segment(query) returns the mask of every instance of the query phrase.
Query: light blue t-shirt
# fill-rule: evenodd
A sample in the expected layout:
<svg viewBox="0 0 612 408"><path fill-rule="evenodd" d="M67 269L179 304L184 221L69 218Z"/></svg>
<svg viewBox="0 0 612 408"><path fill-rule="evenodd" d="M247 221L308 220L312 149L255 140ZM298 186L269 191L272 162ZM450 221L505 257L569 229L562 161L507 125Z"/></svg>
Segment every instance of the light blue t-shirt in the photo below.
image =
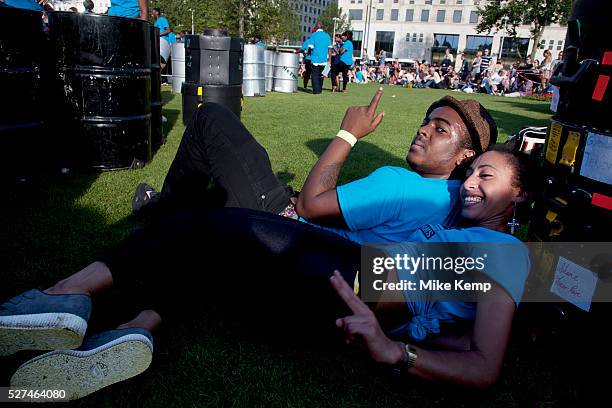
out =
<svg viewBox="0 0 612 408"><path fill-rule="evenodd" d="M140 17L140 8L138 0L111 0L111 7L108 8L108 16L114 16L136 18Z"/></svg>
<svg viewBox="0 0 612 408"><path fill-rule="evenodd" d="M406 242L447 243L471 243L472 245L448 247L448 251L441 247L443 256L468 257L476 258L484 256L484 269L480 272L502 287L514 301L517 307L522 297L526 280L530 270L530 262L528 250L521 241L510 235L482 227L453 228L429 224L417 229ZM407 336L412 340L422 341L430 334L440 333L440 323L455 322L459 320L472 321L476 318L476 303L464 301L434 301L431 291L422 291L406 290L404 294L408 311L412 317L410 321L386 333ZM416 257L434 249L407 243L394 245L384 248L390 256L408 254ZM418 287L419 279L440 279L439 271L433 272L420 270L414 274L402 269L397 270L399 281L414 281ZM459 279L470 277L462 275L455 275ZM450 253L459 249L459 253Z"/></svg>
<svg viewBox="0 0 612 408"><path fill-rule="evenodd" d="M310 61L311 60L311 56L308 52L308 47L310 43L311 45L311 37L310 37L303 43L302 48L302 50L306 51L305 58L305 59Z"/></svg>
<svg viewBox="0 0 612 408"><path fill-rule="evenodd" d="M259 42L255 43L255 45L263 47L266 47L266 43L261 41L257 41Z"/></svg>
<svg viewBox="0 0 612 408"><path fill-rule="evenodd" d="M352 66L354 62L353 59L353 52L354 50L352 42L350 40L346 40L343 45L342 48L347 51L341 54L341 56L340 60L344 63L349 66Z"/></svg>
<svg viewBox="0 0 612 408"><path fill-rule="evenodd" d="M17 8L26 9L36 11L43 11L43 6L39 4L34 0L5 0L5 5L10 7Z"/></svg>
<svg viewBox="0 0 612 408"><path fill-rule="evenodd" d="M161 33L167 30L170 26L168 21L165 16L160 16L155 22L154 26L158 28L159 28L160 32ZM171 32L159 38L161 38L171 43L175 42L175 38L174 34L170 31Z"/></svg>
<svg viewBox="0 0 612 408"><path fill-rule="evenodd" d="M357 243L401 242L407 241L413 232L426 223L452 225L459 214L459 193L460 181L425 178L407 169L399 167L385 166L376 170L366 177L336 188L339 205L348 229L330 228L322 227Z"/></svg>
<svg viewBox="0 0 612 408"><path fill-rule="evenodd" d="M312 46L311 61L314 64L325 64L328 59L328 48L332 45L332 41L330 35L321 29L316 31L312 34L310 38L310 42L309 46Z"/></svg>

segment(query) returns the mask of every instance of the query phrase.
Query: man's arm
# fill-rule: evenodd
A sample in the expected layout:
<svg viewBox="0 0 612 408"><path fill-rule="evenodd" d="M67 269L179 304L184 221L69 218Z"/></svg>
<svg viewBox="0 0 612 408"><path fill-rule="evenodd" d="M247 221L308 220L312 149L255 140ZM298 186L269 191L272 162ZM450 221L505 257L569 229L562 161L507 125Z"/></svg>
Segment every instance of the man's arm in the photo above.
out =
<svg viewBox="0 0 612 408"><path fill-rule="evenodd" d="M139 19L147 21L148 19L149 12L148 11L148 0L138 0L138 2L140 10L140 15Z"/></svg>
<svg viewBox="0 0 612 408"><path fill-rule="evenodd" d="M329 218L336 219L341 216L336 189L337 180L341 169L350 152L352 146L342 138L336 137L332 141L309 174L298 198L296 210L300 216L309 220L313 220ZM341 125L341 130L345 130L360 139L373 132L383 119L384 111L376 116L376 110L383 92L382 88L379 88L369 106L353 107L348 108Z"/></svg>

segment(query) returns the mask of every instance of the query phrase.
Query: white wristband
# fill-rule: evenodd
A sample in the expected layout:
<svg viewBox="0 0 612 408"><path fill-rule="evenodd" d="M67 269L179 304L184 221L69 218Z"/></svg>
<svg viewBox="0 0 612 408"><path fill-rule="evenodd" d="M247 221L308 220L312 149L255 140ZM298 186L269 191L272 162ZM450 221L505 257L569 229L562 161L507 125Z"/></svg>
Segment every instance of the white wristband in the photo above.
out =
<svg viewBox="0 0 612 408"><path fill-rule="evenodd" d="M336 137L338 137L344 140L348 143L353 147L357 141L358 140L354 135L349 132L344 130L340 130L337 134Z"/></svg>

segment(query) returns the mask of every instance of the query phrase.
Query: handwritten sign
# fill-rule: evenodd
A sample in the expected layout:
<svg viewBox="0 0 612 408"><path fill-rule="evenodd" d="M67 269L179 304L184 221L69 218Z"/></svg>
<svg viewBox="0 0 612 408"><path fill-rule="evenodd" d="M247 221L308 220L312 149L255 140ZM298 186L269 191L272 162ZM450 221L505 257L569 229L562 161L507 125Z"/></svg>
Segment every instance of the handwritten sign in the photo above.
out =
<svg viewBox="0 0 612 408"><path fill-rule="evenodd" d="M608 184L612 184L612 136L607 136L589 132L585 148L580 174L585 177Z"/></svg>
<svg viewBox="0 0 612 408"><path fill-rule="evenodd" d="M589 311L591 303L598 279L596 274L589 270L563 257L559 257L551 289L552 292L569 302L586 311Z"/></svg>

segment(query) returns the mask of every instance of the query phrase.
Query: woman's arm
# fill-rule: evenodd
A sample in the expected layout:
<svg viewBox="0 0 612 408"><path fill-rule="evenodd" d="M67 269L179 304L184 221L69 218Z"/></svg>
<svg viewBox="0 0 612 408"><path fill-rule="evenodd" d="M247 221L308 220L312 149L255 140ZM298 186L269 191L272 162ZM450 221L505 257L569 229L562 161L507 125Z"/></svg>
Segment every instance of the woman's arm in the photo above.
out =
<svg viewBox="0 0 612 408"><path fill-rule="evenodd" d="M310 220L321 219L336 219L341 216L336 189L337 180L341 169L351 150L351 145L343 139L335 137L310 172L299 195L296 210L300 216ZM361 139L375 130L384 117L384 111L376 116L376 110L383 92L379 87L369 106L351 107L347 109L340 128L352 134L358 139Z"/></svg>
<svg viewBox="0 0 612 408"><path fill-rule="evenodd" d="M148 0L138 0L138 2L140 10L140 15L139 19L147 21L148 19L149 12L148 11Z"/></svg>
<svg viewBox="0 0 612 408"><path fill-rule="evenodd" d="M466 351L446 350L432 350L416 347L418 357L413 367L406 369L406 373L430 380L445 381L458 384L476 387L486 387L495 383L500 373L509 337L514 311L514 304L506 292L492 281L492 289L479 300L473 332L469 347ZM352 288L347 284L338 272L331 278L332 285L354 314L337 320L336 325L344 331L347 342L351 343L360 340L365 344L371 357L378 362L395 365L404 360L404 345L388 338L382 330L374 314L354 293Z"/></svg>

